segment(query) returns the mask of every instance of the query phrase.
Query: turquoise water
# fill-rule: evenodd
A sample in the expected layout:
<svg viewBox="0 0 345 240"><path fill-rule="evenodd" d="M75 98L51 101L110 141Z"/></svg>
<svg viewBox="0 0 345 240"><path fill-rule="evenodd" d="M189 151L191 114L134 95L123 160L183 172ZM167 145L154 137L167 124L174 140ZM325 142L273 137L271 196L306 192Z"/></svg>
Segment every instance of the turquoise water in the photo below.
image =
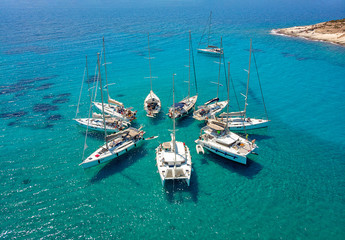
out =
<svg viewBox="0 0 345 240"><path fill-rule="evenodd" d="M251 158L248 165L244 166L224 160L210 153L197 156L194 141L198 136L202 124L189 118L177 122L177 139L186 143L192 151L193 170L190 188L181 182L168 183L166 187L162 187L155 163L155 149L159 143L170 139L168 129L172 129L172 122L165 114L172 103L172 74L176 73L176 98L180 99L187 95L188 61L188 30L192 31L193 44L195 49L203 31L210 9L164 8L135 10L123 9L54 9L1 9L0 36L0 102L1 132L0 145L1 153L0 162L1 197L0 238L90 238L151 239L155 238L276 239L343 239L345 235L345 182L344 178L345 120L345 48L330 44L270 35L271 28L310 24L341 17L339 13L295 14L244 11L239 13L231 9L217 9L213 11L213 38L216 45L222 35L226 61L231 61L231 73L241 105L244 99L239 97L245 90L250 38L252 39L270 121L270 127L250 133L260 147L260 154ZM85 132L73 123L85 66L85 55L88 55L90 75L94 75L96 53L102 51L102 35L106 42L109 81L116 84L109 87L111 96L139 111L136 127L143 125L148 137L156 134L160 137L103 166L85 170L78 166L82 159ZM218 59L194 53L200 104L216 95L216 85L209 83L218 79ZM147 56L147 31L151 37L152 75L159 77L154 80L153 90L162 99L163 113L156 119L146 118L142 103L149 92L149 70ZM251 117L263 117L264 113L256 73L252 71L248 111ZM103 135L94 133L88 137L86 156L103 144ZM85 82L79 116L86 117L88 108L87 88ZM231 107L237 111L237 105L231 92ZM220 89L221 100L226 98L225 86Z"/></svg>

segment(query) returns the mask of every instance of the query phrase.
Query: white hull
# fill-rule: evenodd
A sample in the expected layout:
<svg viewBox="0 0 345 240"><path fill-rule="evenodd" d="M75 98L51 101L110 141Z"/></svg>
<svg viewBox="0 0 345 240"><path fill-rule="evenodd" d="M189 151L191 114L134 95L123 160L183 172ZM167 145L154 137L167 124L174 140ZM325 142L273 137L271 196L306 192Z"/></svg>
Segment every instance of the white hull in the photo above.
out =
<svg viewBox="0 0 345 240"><path fill-rule="evenodd" d="M198 138L195 142L210 151L220 156L233 161L243 164L247 164L247 156L252 153L258 148L254 140L251 142L227 130L225 123L213 120L211 120L206 127L203 128L205 133Z"/></svg>
<svg viewBox="0 0 345 240"><path fill-rule="evenodd" d="M144 104L144 108L146 112L148 117L156 117L156 115L160 112L161 108L161 102L157 95L151 90L147 97L145 99ZM155 104L154 109L149 109L150 104L151 104L153 103Z"/></svg>
<svg viewBox="0 0 345 240"><path fill-rule="evenodd" d="M227 106L228 102L229 101L222 101L216 103L210 104L204 107L202 107L193 113L193 118L194 118L201 121L204 120L206 120L214 116L220 112ZM203 111L204 109L204 113L203 115Z"/></svg>
<svg viewBox="0 0 345 240"><path fill-rule="evenodd" d="M156 162L161 181L163 186L164 186L166 180L181 180L185 181L188 186L190 185L190 179L191 175L192 167L191 157L189 148L182 142L176 142L176 160L175 157L175 153L171 150L172 148L173 141L159 145L156 149ZM164 148L164 144L170 144L171 148L168 150Z"/></svg>
<svg viewBox="0 0 345 240"><path fill-rule="evenodd" d="M81 118L79 119L74 119L77 123L78 125L82 127L87 128L90 130L96 131L100 131L104 132L104 126L103 119L93 118L87 119L89 118ZM106 127L107 132L112 133L114 133L124 129L130 125L130 123L126 124L120 124L120 126L107 124Z"/></svg>
<svg viewBox="0 0 345 240"><path fill-rule="evenodd" d="M223 51L216 50L211 48L208 48L204 49L197 49L198 52L201 53L207 54L215 56L219 56L219 55L223 54Z"/></svg>
<svg viewBox="0 0 345 240"><path fill-rule="evenodd" d="M101 147L93 153L80 164L85 169L109 162L109 161L122 155L134 148L136 147L144 140L142 136L145 133L143 132L140 138L136 139L132 139L128 141L124 141L120 142L117 145L116 140L122 140L120 139L114 139L108 142L108 145L109 149L106 148L106 144Z"/></svg>
<svg viewBox="0 0 345 240"><path fill-rule="evenodd" d="M135 113L132 113L129 115L124 113L128 110L124 109L126 108L122 108L111 104L104 104L104 112L114 117L127 122L131 121L135 119ZM102 103L96 102L94 102L94 106L100 110L101 112L102 110ZM122 111L122 113L118 112L121 111ZM129 110L131 112L133 111L131 111ZM123 110L120 110L121 109Z"/></svg>
<svg viewBox="0 0 345 240"><path fill-rule="evenodd" d="M186 98L179 102L184 104L183 108L175 108L175 119L183 117L187 115L192 111L194 106L195 106L198 96L199 95L196 95L188 98ZM172 106L169 111L168 117L173 118L172 110Z"/></svg>
<svg viewBox="0 0 345 240"><path fill-rule="evenodd" d="M235 131L252 130L261 128L268 127L268 124L269 120L262 119L258 119L250 118L251 119L245 118L247 119L239 118L229 118L228 123L229 130ZM226 122L226 118L222 118L221 121Z"/></svg>
<svg viewBox="0 0 345 240"><path fill-rule="evenodd" d="M222 151L213 147L209 144L203 144L203 147L210 151L211 152L216 154L227 159L240 163L245 165L247 162L247 157L241 156L236 155L231 153L227 151Z"/></svg>

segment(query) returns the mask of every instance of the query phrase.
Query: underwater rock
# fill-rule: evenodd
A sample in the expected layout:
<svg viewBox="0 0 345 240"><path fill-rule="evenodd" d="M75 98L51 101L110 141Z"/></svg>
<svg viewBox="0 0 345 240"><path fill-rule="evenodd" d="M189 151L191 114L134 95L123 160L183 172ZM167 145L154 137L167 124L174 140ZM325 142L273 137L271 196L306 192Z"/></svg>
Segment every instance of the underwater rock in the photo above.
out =
<svg viewBox="0 0 345 240"><path fill-rule="evenodd" d="M13 84L0 86L0 95L4 94L8 94L15 93L28 90L34 88L34 83L40 81L48 80L53 78L57 76L55 75L51 76L45 77L40 77L29 79L21 79L15 83Z"/></svg>
<svg viewBox="0 0 345 240"><path fill-rule="evenodd" d="M55 104L60 104L65 103L69 101L69 98L60 98L53 100L52 103Z"/></svg>
<svg viewBox="0 0 345 240"><path fill-rule="evenodd" d="M87 84L88 83L92 83L97 81L97 76L93 75L91 77L90 75L88 79L86 79Z"/></svg>
<svg viewBox="0 0 345 240"><path fill-rule="evenodd" d="M35 104L33 108L33 111L36 112L42 112L55 111L59 109L58 106L53 105L49 104Z"/></svg>
<svg viewBox="0 0 345 240"><path fill-rule="evenodd" d="M15 126L19 125L18 122L11 122L6 125L8 126Z"/></svg>
<svg viewBox="0 0 345 240"><path fill-rule="evenodd" d="M23 111L17 111L19 112L5 113L0 114L0 118L14 118L21 117L28 114L27 112Z"/></svg>
<svg viewBox="0 0 345 240"><path fill-rule="evenodd" d="M53 85L55 84L53 83L45 83L47 84L40 85L40 86L35 89L37 90L44 90L48 89Z"/></svg>
<svg viewBox="0 0 345 240"><path fill-rule="evenodd" d="M48 121L54 121L61 120L63 118L62 115L58 114L56 115L52 115L47 118Z"/></svg>
<svg viewBox="0 0 345 240"><path fill-rule="evenodd" d="M68 97L72 94L70 93L65 93L57 95L57 97L61 97L59 98L64 97Z"/></svg>
<svg viewBox="0 0 345 240"><path fill-rule="evenodd" d="M51 99L55 97L53 94L49 94L51 95L47 95L43 96L43 99Z"/></svg>
<svg viewBox="0 0 345 240"><path fill-rule="evenodd" d="M21 182L24 184L28 184L32 181L29 179L25 179Z"/></svg>

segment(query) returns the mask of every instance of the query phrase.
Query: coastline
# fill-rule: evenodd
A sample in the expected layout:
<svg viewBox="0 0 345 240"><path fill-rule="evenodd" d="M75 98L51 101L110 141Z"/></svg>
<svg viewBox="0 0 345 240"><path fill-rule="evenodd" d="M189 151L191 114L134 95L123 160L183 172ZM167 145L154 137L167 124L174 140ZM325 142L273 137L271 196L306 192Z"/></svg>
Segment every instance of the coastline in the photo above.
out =
<svg viewBox="0 0 345 240"><path fill-rule="evenodd" d="M317 41L326 42L338 45L345 47L345 18L340 20L335 20L327 22L324 22L316 24L304 26L297 26L288 28L276 29L272 29L270 33L274 35L278 35L292 37L297 37L309 40Z"/></svg>

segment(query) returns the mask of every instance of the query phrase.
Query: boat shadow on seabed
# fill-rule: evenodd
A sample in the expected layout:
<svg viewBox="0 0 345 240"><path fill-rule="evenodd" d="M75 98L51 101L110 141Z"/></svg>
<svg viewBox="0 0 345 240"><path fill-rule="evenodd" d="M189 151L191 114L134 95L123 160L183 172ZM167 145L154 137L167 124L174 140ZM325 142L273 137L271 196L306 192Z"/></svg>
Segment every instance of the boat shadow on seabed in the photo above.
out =
<svg viewBox="0 0 345 240"><path fill-rule="evenodd" d="M177 180L170 181L166 181L164 186L163 189L164 190L166 195L166 199L171 203L174 204L178 204L183 203L183 202L192 200L195 203L199 202L198 201L198 197L199 191L196 171L193 170L191 176L190 182L190 186L187 185L185 181Z"/></svg>
<svg viewBox="0 0 345 240"><path fill-rule="evenodd" d="M117 173L120 173L125 169L129 167L135 163L138 160L149 153L147 151L144 146L145 144L144 142L143 145L138 148L134 149L127 153L112 160L108 163L88 169L85 170L85 174L89 176L94 175L90 180L91 185L92 184L96 183ZM132 181L134 181L134 179L126 177ZM134 182L137 186L140 183Z"/></svg>

